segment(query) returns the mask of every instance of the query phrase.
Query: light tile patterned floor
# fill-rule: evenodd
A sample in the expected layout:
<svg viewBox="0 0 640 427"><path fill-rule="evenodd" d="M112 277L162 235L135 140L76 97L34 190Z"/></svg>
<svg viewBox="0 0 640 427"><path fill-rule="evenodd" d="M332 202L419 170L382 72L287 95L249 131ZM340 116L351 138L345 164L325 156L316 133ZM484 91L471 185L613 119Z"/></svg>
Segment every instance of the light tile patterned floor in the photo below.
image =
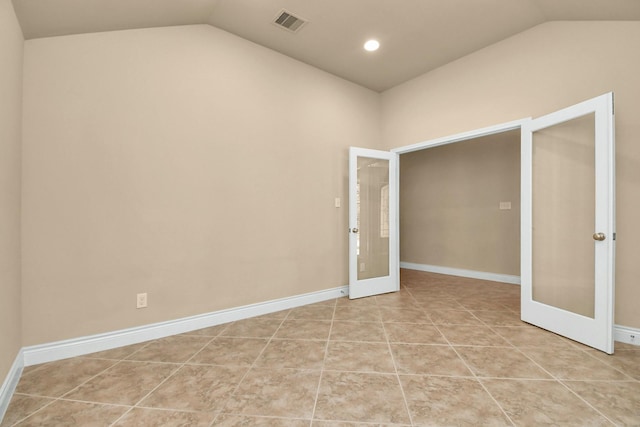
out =
<svg viewBox="0 0 640 427"><path fill-rule="evenodd" d="M519 286L403 270L401 292L352 301L344 298L86 356L26 368L1 426L311 426L315 427L364 426L538 426L542 425L581 426L640 425L640 347L617 343L615 355L609 356L519 321Z"/></svg>

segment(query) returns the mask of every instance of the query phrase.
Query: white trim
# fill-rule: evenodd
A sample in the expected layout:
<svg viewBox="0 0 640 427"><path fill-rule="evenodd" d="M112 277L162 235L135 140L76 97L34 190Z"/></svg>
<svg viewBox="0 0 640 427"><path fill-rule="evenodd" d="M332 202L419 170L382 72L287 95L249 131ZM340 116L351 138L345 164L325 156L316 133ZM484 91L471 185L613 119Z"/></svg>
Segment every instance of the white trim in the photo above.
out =
<svg viewBox="0 0 640 427"><path fill-rule="evenodd" d="M23 349L20 349L0 389L0 422L2 421L7 410L12 397L18 383L24 367Z"/></svg>
<svg viewBox="0 0 640 427"><path fill-rule="evenodd" d="M404 262L400 262L400 267L408 269L429 272L449 275L463 277L472 278L520 285L520 276L510 275L463 269L414 263Z"/></svg>
<svg viewBox="0 0 640 427"><path fill-rule="evenodd" d="M532 118L525 118L517 120L487 127L470 131L417 143L392 149L391 152L395 153L399 155L434 147L486 136L513 130L520 129L523 123L528 121Z"/></svg>
<svg viewBox="0 0 640 427"><path fill-rule="evenodd" d="M620 342L640 346L640 329L632 328L618 325L614 325L614 340Z"/></svg>
<svg viewBox="0 0 640 427"><path fill-rule="evenodd" d="M348 285L335 288L243 306L174 320L100 334L38 345L25 347L21 351L24 356L24 366L28 366L97 352L156 339L257 316L337 298L348 296Z"/></svg>

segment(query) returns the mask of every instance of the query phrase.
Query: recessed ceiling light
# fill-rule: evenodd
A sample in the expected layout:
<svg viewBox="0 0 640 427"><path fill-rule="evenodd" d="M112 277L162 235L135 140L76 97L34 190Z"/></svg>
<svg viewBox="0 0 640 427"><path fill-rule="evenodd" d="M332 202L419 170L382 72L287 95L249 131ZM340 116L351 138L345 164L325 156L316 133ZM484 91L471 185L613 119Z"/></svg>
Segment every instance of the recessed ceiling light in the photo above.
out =
<svg viewBox="0 0 640 427"><path fill-rule="evenodd" d="M375 51L379 48L380 44L377 40L371 39L373 40L368 40L364 45L364 49L368 51Z"/></svg>

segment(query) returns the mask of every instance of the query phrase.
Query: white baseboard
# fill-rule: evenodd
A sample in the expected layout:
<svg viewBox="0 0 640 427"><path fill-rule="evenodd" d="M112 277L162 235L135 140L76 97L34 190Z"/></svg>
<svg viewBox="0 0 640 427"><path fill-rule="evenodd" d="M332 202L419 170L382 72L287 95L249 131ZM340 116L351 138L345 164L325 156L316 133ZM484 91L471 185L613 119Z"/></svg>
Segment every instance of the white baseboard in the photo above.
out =
<svg viewBox="0 0 640 427"><path fill-rule="evenodd" d="M12 397L18 383L24 367L24 363L23 350L21 349L15 359L4 381L0 387L0 423L3 419Z"/></svg>
<svg viewBox="0 0 640 427"><path fill-rule="evenodd" d="M614 325L614 340L620 342L640 346L640 329L631 328L626 326Z"/></svg>
<svg viewBox="0 0 640 427"><path fill-rule="evenodd" d="M400 267L403 268L421 271L443 274L485 280L514 284L518 285L521 283L520 276L501 274L470 270L455 268L422 264L404 262L400 262Z"/></svg>
<svg viewBox="0 0 640 427"><path fill-rule="evenodd" d="M348 285L335 288L259 303L163 322L122 330L61 341L26 347L22 349L24 366L28 366L83 355L147 341L239 320L341 297L348 296Z"/></svg>

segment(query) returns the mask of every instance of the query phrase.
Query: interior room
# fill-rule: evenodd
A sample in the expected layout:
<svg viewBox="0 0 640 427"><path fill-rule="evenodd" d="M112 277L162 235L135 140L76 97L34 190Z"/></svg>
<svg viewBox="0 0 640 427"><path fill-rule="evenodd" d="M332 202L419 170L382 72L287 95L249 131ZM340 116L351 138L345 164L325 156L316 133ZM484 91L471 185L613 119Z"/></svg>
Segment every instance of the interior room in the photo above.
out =
<svg viewBox="0 0 640 427"><path fill-rule="evenodd" d="M402 267L431 271L438 266L461 270L490 273L502 276L496 278L502 281L517 283L520 275L520 130L514 130L400 155L400 248Z"/></svg>
<svg viewBox="0 0 640 427"><path fill-rule="evenodd" d="M640 237L640 146L636 142L640 127L640 4L633 0L548 0L443 2L339 1L162 0L156 1L0 0L0 367L0 425L84 425L97 421L109 425L382 425L472 424L479 419L498 425L633 425L638 423L640 317L636 237ZM438 138L546 114L609 92L615 93L616 235L614 353L613 357L519 322L519 131L400 155L400 292L349 301L349 146L387 151ZM205 389L206 402L174 401L184 388ZM454 275L461 271L492 274L490 281ZM430 219L420 215L429 199L439 200ZM361 46L372 37L381 42L378 51L366 52ZM421 185L444 179L456 186Z"/></svg>

